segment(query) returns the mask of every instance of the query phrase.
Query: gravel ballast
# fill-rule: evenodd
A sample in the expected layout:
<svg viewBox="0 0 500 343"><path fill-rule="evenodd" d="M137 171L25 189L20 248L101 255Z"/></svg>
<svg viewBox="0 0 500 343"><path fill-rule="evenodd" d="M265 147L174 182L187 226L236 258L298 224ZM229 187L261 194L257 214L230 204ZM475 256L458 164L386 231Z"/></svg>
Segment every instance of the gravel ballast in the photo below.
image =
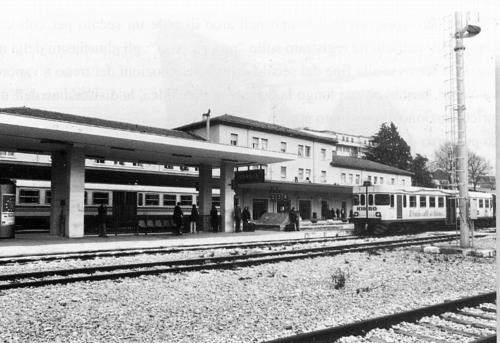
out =
<svg viewBox="0 0 500 343"><path fill-rule="evenodd" d="M0 293L0 341L11 342L251 342L256 342L351 322L433 304L452 299L496 290L495 260L457 255L432 255L404 249L379 253L356 253L279 263L227 271L215 271L143 276L138 278L4 291ZM337 289L339 277L345 275L345 287Z"/></svg>

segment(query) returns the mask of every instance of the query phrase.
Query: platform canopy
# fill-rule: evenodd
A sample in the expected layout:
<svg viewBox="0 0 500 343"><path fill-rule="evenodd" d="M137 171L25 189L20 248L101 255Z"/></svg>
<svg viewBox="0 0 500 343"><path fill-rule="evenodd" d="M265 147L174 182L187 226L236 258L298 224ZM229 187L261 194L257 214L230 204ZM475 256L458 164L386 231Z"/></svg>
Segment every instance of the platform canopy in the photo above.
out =
<svg viewBox="0 0 500 343"><path fill-rule="evenodd" d="M266 164L294 160L296 155L277 152L253 149L249 148L208 142L204 138L185 132L138 125L95 118L48 111L23 107L15 108L0 108L0 150L29 153L46 154L63 150L70 146L77 146L83 148L86 158L137 162L148 164L173 164L195 166L204 164L219 168L222 163L226 162L236 165Z"/></svg>

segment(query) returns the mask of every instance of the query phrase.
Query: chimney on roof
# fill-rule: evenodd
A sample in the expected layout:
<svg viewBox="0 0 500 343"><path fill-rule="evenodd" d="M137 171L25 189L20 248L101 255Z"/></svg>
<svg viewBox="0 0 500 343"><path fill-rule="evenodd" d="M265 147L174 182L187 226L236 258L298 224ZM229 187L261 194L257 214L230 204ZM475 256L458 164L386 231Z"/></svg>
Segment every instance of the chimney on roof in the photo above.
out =
<svg viewBox="0 0 500 343"><path fill-rule="evenodd" d="M205 121L206 118L206 140L209 141L210 139L210 107L207 112L208 113L203 113L202 116Z"/></svg>

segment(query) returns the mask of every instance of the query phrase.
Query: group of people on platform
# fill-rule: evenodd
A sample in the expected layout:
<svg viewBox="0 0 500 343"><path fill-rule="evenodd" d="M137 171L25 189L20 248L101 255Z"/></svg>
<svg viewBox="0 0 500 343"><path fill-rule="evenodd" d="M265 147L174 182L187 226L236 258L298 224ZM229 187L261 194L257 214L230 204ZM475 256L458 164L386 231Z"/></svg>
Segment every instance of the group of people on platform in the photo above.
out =
<svg viewBox="0 0 500 343"><path fill-rule="evenodd" d="M243 231L249 223L251 217L247 206L242 210L240 206L236 205L234 209L235 232L242 232L242 223L243 221ZM181 235L184 221L184 215L179 201L174 208L173 217L177 235ZM107 237L106 230L106 221L107 207L101 204L98 209L99 237ZM198 233L199 212L197 206L193 203L189 219L190 233ZM219 215L215 204L213 204L210 213L210 225L213 233L219 232ZM293 206L289 212L289 222L293 227L293 231L300 231L300 217ZM347 219L344 208L334 210L333 208L327 212L330 219L334 219L343 220ZM353 216L352 209L349 215L349 220L351 223Z"/></svg>
<svg viewBox="0 0 500 343"><path fill-rule="evenodd" d="M250 213L247 206L242 211L240 206L236 205L234 210L235 230L237 232L241 232L241 223L243 220L243 228L247 225L250 219ZM181 236L182 230L183 219L184 215L179 203L178 202L174 209L173 216L173 220L175 224L176 228L176 233ZM197 233L199 232L198 228L199 216L198 208L193 203L192 207L191 212L189 219L190 227L190 233ZM219 216L218 211L215 205L213 203L210 213L210 225L213 233L219 232Z"/></svg>

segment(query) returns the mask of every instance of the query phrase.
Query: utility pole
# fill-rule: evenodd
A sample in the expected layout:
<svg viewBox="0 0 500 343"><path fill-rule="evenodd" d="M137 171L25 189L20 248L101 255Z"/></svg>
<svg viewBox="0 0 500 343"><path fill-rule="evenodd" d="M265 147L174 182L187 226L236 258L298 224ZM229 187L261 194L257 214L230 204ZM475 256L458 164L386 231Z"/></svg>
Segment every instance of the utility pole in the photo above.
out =
<svg viewBox="0 0 500 343"><path fill-rule="evenodd" d="M458 177L459 200L460 220L460 244L462 248L466 248L470 247L470 233L468 219L467 203L468 199L468 154L466 142L465 98L464 83L464 52L465 48L463 44L463 38L471 37L478 34L481 30L478 26L468 25L464 27L462 23L462 17L460 12L455 12L455 46L454 50L456 55L456 76L457 106L458 150L458 157L457 155L458 165L457 171Z"/></svg>

